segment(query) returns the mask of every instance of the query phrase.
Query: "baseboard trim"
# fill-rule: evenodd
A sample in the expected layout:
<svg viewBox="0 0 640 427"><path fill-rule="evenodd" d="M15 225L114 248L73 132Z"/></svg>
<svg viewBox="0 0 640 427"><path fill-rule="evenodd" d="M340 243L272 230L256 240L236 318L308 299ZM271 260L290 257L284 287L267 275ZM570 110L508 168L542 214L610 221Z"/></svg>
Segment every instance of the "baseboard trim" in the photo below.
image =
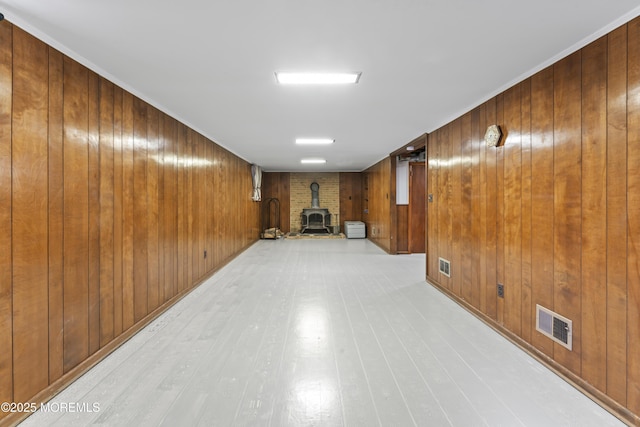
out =
<svg viewBox="0 0 640 427"><path fill-rule="evenodd" d="M455 302L460 306L479 319L508 340L534 358L571 385L628 426L633 426L640 427L640 416L633 413L623 406L585 381L580 377L555 361L512 332L507 329L466 301L461 299L447 288L442 286L436 279L426 275L426 282Z"/></svg>
<svg viewBox="0 0 640 427"><path fill-rule="evenodd" d="M220 265L215 268L197 282L189 289L183 291L172 298L146 316L86 359L33 397L29 399L29 403L34 403L38 408L43 404L49 401L114 351L125 343L149 324L174 305L193 291L210 278L221 269L260 240L257 239L235 254L222 261ZM31 415L31 413L26 412L24 413L11 413L0 420L0 427L14 427Z"/></svg>

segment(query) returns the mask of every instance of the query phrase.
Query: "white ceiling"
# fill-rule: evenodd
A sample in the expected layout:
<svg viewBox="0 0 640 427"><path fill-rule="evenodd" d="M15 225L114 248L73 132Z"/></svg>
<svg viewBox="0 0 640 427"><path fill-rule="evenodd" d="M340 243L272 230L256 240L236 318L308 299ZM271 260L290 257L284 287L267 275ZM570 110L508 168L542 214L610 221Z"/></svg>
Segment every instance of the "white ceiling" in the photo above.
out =
<svg viewBox="0 0 640 427"><path fill-rule="evenodd" d="M374 0L282 0L260 1L233 0L0 0L0 11L9 20L188 125L251 163L259 164L267 171L361 171L421 134L432 131L494 95L634 17L640 15L640 0ZM359 84L348 87L297 87L276 85L274 71L363 71ZM332 137L337 141L330 147L296 147L295 137ZM300 165L301 157L321 156L327 159L326 165Z"/></svg>

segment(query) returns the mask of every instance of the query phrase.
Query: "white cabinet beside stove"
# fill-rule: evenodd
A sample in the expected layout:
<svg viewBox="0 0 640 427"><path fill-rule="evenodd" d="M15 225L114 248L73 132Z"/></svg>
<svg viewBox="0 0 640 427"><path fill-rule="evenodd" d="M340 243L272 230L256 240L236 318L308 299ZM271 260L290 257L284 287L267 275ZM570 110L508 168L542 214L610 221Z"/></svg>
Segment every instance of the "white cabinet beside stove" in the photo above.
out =
<svg viewBox="0 0 640 427"><path fill-rule="evenodd" d="M361 221L345 221L344 224L345 233L346 237L350 239L357 238L365 238L366 234L365 223Z"/></svg>

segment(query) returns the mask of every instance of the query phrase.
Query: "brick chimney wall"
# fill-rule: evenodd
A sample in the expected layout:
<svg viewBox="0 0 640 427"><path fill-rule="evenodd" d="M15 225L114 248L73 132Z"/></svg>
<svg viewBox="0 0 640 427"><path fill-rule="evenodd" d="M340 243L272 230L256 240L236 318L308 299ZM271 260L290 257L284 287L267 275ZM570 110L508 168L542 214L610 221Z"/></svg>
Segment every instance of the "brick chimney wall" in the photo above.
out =
<svg viewBox="0 0 640 427"><path fill-rule="evenodd" d="M331 221L333 225L339 224L341 220L338 216L340 211L340 189L339 185L340 177L339 173L290 173L290 228L292 232L300 232L301 228L301 213L303 209L311 207L311 191L310 186L315 180L319 185L319 202L320 208L327 208L332 215Z"/></svg>

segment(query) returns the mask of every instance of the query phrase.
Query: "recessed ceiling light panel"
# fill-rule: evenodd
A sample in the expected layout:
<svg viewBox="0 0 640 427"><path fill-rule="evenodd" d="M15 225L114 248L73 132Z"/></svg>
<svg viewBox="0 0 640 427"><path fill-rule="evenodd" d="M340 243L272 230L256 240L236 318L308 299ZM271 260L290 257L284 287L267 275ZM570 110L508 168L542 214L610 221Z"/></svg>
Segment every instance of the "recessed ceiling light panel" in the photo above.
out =
<svg viewBox="0 0 640 427"><path fill-rule="evenodd" d="M297 138L296 140L296 144L301 145L328 145L334 143L335 141L334 139L326 138Z"/></svg>
<svg viewBox="0 0 640 427"><path fill-rule="evenodd" d="M302 85L311 85L315 84L320 85L345 84L353 84L358 83L361 73L362 72L336 73L310 72L275 72L277 82L281 84Z"/></svg>
<svg viewBox="0 0 640 427"><path fill-rule="evenodd" d="M302 159L301 162L303 164L322 164L326 163L326 160L325 159L313 158L308 158L306 159Z"/></svg>

